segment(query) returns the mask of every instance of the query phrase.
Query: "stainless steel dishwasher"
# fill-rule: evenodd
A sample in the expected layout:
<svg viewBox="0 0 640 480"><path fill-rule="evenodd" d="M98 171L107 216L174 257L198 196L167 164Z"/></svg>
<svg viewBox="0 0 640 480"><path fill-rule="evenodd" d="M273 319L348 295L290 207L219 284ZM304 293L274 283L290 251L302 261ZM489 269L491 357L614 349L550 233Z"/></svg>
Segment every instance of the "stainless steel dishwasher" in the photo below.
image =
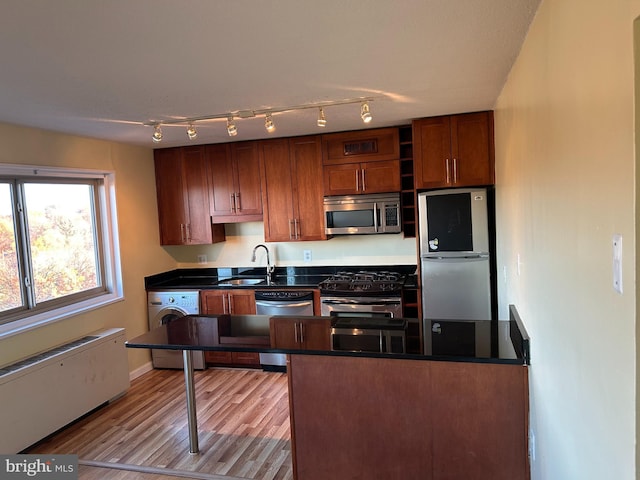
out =
<svg viewBox="0 0 640 480"><path fill-rule="evenodd" d="M313 301L313 291L285 290L265 290L255 292L256 308L257 315L278 315L303 316L314 316ZM264 370L269 370L282 371L286 370L286 355L282 354L260 353L260 362Z"/></svg>

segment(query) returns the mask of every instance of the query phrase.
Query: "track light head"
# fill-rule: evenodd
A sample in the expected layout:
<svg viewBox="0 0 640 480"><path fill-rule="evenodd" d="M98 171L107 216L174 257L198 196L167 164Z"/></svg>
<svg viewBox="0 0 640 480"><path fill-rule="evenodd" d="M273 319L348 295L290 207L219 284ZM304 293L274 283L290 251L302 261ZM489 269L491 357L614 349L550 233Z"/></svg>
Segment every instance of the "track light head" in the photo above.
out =
<svg viewBox="0 0 640 480"><path fill-rule="evenodd" d="M273 121L271 113L267 113L265 117L265 128L268 133L273 133L276 129L275 125Z"/></svg>
<svg viewBox="0 0 640 480"><path fill-rule="evenodd" d="M193 124L189 124L187 131L188 138L191 140L193 140L197 137L197 133L196 129Z"/></svg>
<svg viewBox="0 0 640 480"><path fill-rule="evenodd" d="M233 118L234 117L230 116L227 121L227 127L228 135L231 136L236 136L237 134L237 128L234 122L233 123Z"/></svg>
<svg viewBox="0 0 640 480"><path fill-rule="evenodd" d="M372 115L371 115L369 107L368 102L363 102L361 105L361 117L364 123L370 123L372 119Z"/></svg>
<svg viewBox="0 0 640 480"><path fill-rule="evenodd" d="M153 142L157 143L161 142L163 136L161 128L159 124L158 124L154 126L154 131L152 135Z"/></svg>
<svg viewBox="0 0 640 480"><path fill-rule="evenodd" d="M317 122L317 125L320 127L325 127L326 125L326 120L323 108L321 106L319 109L319 114Z"/></svg>

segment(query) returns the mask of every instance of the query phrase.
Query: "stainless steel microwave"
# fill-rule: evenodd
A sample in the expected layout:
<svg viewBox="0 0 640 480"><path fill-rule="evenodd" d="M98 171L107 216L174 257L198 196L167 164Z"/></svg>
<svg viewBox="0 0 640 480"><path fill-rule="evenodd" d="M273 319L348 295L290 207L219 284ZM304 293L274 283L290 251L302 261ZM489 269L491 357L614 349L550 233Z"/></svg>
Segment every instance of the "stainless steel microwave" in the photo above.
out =
<svg viewBox="0 0 640 480"><path fill-rule="evenodd" d="M397 192L388 194L376 194L345 196L330 196L324 198L325 229L327 235L397 233L401 232L400 203L400 196Z"/></svg>

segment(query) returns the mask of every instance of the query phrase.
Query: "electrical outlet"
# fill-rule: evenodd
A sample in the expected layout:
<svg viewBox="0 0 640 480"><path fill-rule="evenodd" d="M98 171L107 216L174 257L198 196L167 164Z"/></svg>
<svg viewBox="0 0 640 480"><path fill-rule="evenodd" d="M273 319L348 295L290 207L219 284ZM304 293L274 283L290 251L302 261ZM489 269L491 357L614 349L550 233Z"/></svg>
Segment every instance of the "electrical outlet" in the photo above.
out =
<svg viewBox="0 0 640 480"><path fill-rule="evenodd" d="M200 264L206 264L207 262L207 255L201 254L197 256L197 262Z"/></svg>
<svg viewBox="0 0 640 480"><path fill-rule="evenodd" d="M310 250L304 250L303 253L303 261L306 262L311 262L312 258L312 251Z"/></svg>

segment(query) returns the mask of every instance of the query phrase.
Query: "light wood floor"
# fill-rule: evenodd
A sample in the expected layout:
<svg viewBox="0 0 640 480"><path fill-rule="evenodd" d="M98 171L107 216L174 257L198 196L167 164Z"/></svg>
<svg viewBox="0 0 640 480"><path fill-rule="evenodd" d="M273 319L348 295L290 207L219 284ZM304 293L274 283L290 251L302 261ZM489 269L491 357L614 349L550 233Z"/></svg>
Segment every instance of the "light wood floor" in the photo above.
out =
<svg viewBox="0 0 640 480"><path fill-rule="evenodd" d="M185 478L292 480L287 380L285 374L255 370L209 369L195 372L200 454L189 455L184 378L181 371L169 370L154 370L134 380L126 395L86 417L32 448L27 453L78 454L80 461L80 480L169 480L181 476Z"/></svg>

